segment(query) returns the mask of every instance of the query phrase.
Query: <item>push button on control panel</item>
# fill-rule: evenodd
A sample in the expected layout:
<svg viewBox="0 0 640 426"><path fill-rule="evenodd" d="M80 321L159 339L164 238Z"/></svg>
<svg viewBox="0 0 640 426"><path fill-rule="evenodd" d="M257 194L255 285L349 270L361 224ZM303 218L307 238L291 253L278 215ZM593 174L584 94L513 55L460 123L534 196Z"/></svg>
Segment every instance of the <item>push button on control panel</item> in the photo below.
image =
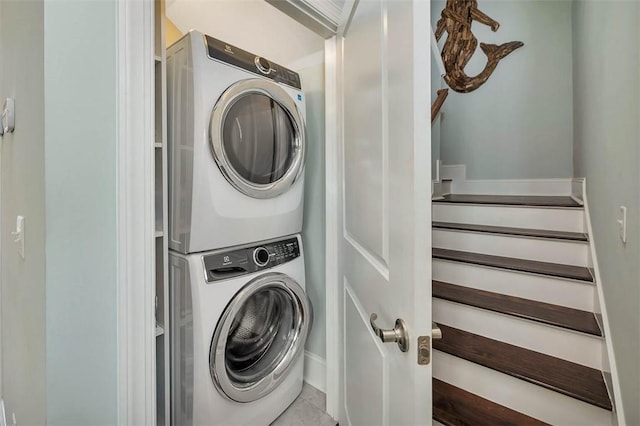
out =
<svg viewBox="0 0 640 426"><path fill-rule="evenodd" d="M279 264L292 259L298 257L300 253L299 251L298 242L295 238L277 243L273 245L274 260Z"/></svg>

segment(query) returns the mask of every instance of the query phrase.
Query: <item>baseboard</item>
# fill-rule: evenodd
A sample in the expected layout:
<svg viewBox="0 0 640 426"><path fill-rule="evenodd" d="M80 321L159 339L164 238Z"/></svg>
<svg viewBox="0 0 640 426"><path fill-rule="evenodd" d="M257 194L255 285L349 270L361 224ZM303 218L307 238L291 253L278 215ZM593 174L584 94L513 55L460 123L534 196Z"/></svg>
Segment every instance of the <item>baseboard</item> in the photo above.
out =
<svg viewBox="0 0 640 426"><path fill-rule="evenodd" d="M440 200L444 198L443 195L444 195L443 190L444 185L443 182L433 181L432 182L431 186L432 190L432 200Z"/></svg>
<svg viewBox="0 0 640 426"><path fill-rule="evenodd" d="M305 350L304 355L304 381L322 392L326 393L326 359Z"/></svg>
<svg viewBox="0 0 640 426"><path fill-rule="evenodd" d="M440 175L441 181L451 181L451 193L458 194L506 195L554 196L574 196L575 192L581 204L581 194L576 193L581 186L580 181L569 178L545 179L466 179L466 165L442 165L440 168Z"/></svg>
<svg viewBox="0 0 640 426"><path fill-rule="evenodd" d="M440 180L447 180L462 181L466 180L466 165L463 164L459 165L447 165L441 164L439 170L440 177L439 175Z"/></svg>
<svg viewBox="0 0 640 426"><path fill-rule="evenodd" d="M574 184L575 192L572 193L573 196L579 196L584 203L585 221L585 230L588 234L591 254L592 270L595 279L596 291L594 303L595 311L602 330L604 342L602 354L602 370L605 381L614 409L613 414L615 419L619 425L625 425L625 420L624 411L621 399L621 393L617 365L611 340L610 326L608 318L606 306L604 302L603 285L598 263L592 226L586 190L586 179L582 178L574 180Z"/></svg>
<svg viewBox="0 0 640 426"><path fill-rule="evenodd" d="M585 182L585 178L573 178L572 181L571 197L577 202L582 205L584 205L584 195L583 190Z"/></svg>
<svg viewBox="0 0 640 426"><path fill-rule="evenodd" d="M475 180L453 181L453 189L454 193L467 194L505 195L553 196L570 196L572 193L572 179L567 178L565 179L519 179L489 180Z"/></svg>

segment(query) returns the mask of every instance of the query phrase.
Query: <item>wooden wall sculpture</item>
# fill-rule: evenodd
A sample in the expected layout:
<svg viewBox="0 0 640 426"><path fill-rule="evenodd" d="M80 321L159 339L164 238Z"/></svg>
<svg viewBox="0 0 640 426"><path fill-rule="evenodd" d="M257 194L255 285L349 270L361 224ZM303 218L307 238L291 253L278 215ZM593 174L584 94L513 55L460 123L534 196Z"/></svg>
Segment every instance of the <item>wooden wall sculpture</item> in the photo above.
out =
<svg viewBox="0 0 640 426"><path fill-rule="evenodd" d="M525 44L519 41L513 41L500 45L480 43L480 47L487 57L487 63L483 71L475 77L466 76L464 69L475 52L478 42L472 32L472 24L474 20L491 27L492 31L497 31L500 24L479 10L477 0L447 0L446 5L437 24L435 35L438 41L446 31L447 38L441 53L446 72L444 79L449 86L456 92L467 93L477 89L488 80L497 66L500 60Z"/></svg>

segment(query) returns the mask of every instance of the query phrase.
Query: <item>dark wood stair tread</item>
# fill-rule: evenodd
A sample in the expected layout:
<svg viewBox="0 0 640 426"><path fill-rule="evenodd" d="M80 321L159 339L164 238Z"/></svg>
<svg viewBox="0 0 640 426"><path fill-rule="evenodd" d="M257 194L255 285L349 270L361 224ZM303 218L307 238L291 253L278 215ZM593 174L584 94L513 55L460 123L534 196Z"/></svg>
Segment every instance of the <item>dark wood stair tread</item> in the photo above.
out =
<svg viewBox="0 0 640 426"><path fill-rule="evenodd" d="M448 194L437 200L433 200L433 203L453 203L476 204L487 204L504 205L521 206L544 207L569 207L580 208L583 206L569 196L537 196L503 195L487 195L465 194Z"/></svg>
<svg viewBox="0 0 640 426"><path fill-rule="evenodd" d="M517 228L497 226L457 223L439 222L433 222L431 227L438 229L456 230L508 235L561 240L568 240L573 241L588 242L588 238L586 234L582 233L522 228Z"/></svg>
<svg viewBox="0 0 640 426"><path fill-rule="evenodd" d="M491 255L437 248L432 248L432 258L441 259L499 268L518 271L552 276L590 282L593 282L593 278L588 268L579 266L559 264Z"/></svg>
<svg viewBox="0 0 640 426"><path fill-rule="evenodd" d="M443 339L433 341L433 348L478 364L580 400L607 410L612 411L612 405L608 395L602 373L598 370L558 358L484 337L448 326L439 324L443 334Z"/></svg>
<svg viewBox="0 0 640 426"><path fill-rule="evenodd" d="M446 426L541 426L548 424L483 398L447 383L433 378L433 418Z"/></svg>
<svg viewBox="0 0 640 426"><path fill-rule="evenodd" d="M592 312L515 297L433 280L433 297L476 307L556 326L597 336L603 336L596 320L595 316Z"/></svg>

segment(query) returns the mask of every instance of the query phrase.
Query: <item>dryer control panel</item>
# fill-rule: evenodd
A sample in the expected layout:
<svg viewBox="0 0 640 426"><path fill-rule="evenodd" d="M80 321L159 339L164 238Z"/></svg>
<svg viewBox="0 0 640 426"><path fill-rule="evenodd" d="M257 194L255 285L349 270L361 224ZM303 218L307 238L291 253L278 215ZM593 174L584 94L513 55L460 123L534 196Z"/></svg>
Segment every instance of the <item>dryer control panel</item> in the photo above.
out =
<svg viewBox="0 0 640 426"><path fill-rule="evenodd" d="M286 84L297 89L301 89L301 84L299 74L264 58L243 50L207 35L205 35L206 44L209 57L235 66L250 72L270 79L276 82Z"/></svg>
<svg viewBox="0 0 640 426"><path fill-rule="evenodd" d="M274 267L298 258L301 253L298 239L294 237L281 240L235 249L228 251L222 251L204 255L203 260L206 273L207 282L211 282L218 281L256 272Z"/></svg>

